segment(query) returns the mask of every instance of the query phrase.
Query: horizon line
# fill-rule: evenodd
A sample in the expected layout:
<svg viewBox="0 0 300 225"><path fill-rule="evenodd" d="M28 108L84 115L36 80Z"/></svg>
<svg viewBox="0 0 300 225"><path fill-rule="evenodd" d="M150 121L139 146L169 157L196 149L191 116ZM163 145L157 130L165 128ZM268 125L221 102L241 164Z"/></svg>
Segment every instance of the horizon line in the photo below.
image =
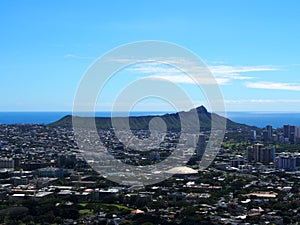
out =
<svg viewBox="0 0 300 225"><path fill-rule="evenodd" d="M73 113L73 111L63 110L5 110L1 111L0 109L0 113ZM258 111L250 110L227 110L220 113L222 113L269 113L300 113L300 109L299 111L278 111L256 110ZM136 110L132 111L129 111L129 113L134 113L143 112L143 113L147 112L152 113L156 112L163 113L172 113L177 112L179 111L165 110ZM127 113L127 111L118 111L102 110L98 110L96 111L77 111L77 113L99 113L103 112L107 113L108 112ZM186 110L181 110L180 112L184 111L188 111ZM214 111L214 113L218 113L218 111ZM212 112L208 110L206 110L209 112Z"/></svg>

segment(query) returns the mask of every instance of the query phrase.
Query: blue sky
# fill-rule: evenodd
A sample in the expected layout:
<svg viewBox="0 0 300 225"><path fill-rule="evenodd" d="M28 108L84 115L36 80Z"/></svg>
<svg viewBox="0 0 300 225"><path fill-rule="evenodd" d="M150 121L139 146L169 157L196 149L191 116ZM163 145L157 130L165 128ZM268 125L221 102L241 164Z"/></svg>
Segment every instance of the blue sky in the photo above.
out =
<svg viewBox="0 0 300 225"><path fill-rule="evenodd" d="M89 66L99 57L115 47L131 42L145 40L160 40L175 43L189 49L198 55L210 68L219 83L224 99L228 111L300 111L300 1L247 0L241 1L130 1L50 1L18 1L12 0L0 2L0 25L1 29L0 42L0 111L71 111L74 97L81 78ZM202 97L194 87L177 73L165 74L162 68L159 74L140 65L139 70L130 69L125 72L136 75L138 70L140 76L177 76L172 80L187 90L196 104L202 104ZM111 80L97 103L100 110L108 110L115 97L127 80L120 77ZM153 110L162 111L158 103L157 108L149 107Z"/></svg>

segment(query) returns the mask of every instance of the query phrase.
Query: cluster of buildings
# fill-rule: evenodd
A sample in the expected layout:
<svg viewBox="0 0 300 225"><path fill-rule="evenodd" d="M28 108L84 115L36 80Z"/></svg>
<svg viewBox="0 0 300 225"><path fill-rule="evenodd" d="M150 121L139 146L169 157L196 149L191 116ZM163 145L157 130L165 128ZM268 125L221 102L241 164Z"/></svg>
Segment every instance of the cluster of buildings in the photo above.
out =
<svg viewBox="0 0 300 225"><path fill-rule="evenodd" d="M97 186L95 182L87 181L82 179L76 175L78 172L82 174L89 174L93 173L92 169L83 158L82 154L77 149L72 131L72 129L64 127L49 127L42 125L0 125L0 185L2 184L11 187L17 187L24 184L28 188L35 188L37 193L41 187L43 188L62 178L68 177L72 185L84 185L89 188ZM161 141L158 147L154 145L155 149L148 151L140 151L134 148L124 146L112 130L99 130L99 135L107 150L117 158L127 163L135 165L144 165L158 162L167 158L176 148L178 142L179 134L175 132L168 131ZM206 134L195 135L191 134L183 138L184 144L180 144L197 150L187 153L199 160L204 153L206 145ZM135 131L135 135L143 139L150 137L147 131L140 131ZM12 195L21 193L7 192ZM122 135L128 137L127 132ZM113 168L117 171L121 168ZM128 182L125 178L123 182ZM165 173L169 171L161 171Z"/></svg>
<svg viewBox="0 0 300 225"><path fill-rule="evenodd" d="M274 162L275 158L276 149L272 145L271 147L269 146L266 147L262 144L258 143L253 146L247 148L247 159L249 163L255 163L253 164L259 163L263 163L261 164L267 165L273 162Z"/></svg>
<svg viewBox="0 0 300 225"><path fill-rule="evenodd" d="M292 153L282 152L284 153L280 153L276 158L275 163L275 168L277 169L281 169L287 171L300 171L300 153Z"/></svg>
<svg viewBox="0 0 300 225"><path fill-rule="evenodd" d="M250 171L259 167L267 168L270 170L280 170L289 172L293 172L300 171L300 153L296 152L283 152L276 154L276 148L273 146L264 146L262 143L258 143L248 147L246 151L246 157L239 155L233 156L235 157L230 157L230 162L226 163L224 168L228 167L230 164L230 168L236 168L242 171Z"/></svg>
<svg viewBox="0 0 300 225"><path fill-rule="evenodd" d="M72 133L69 129L63 128L52 128L41 125L0 125L0 183L2 192L1 193L2 199L6 199L8 197L14 199L17 195L25 197L34 190L36 194L43 188L64 177L73 173L73 171L68 168L74 167L77 162L83 159L78 158L78 154L74 149L74 141ZM25 193L20 193L21 188Z"/></svg>
<svg viewBox="0 0 300 225"><path fill-rule="evenodd" d="M237 154L240 149L236 150L232 146L227 149L222 149L211 166L205 170L199 172L198 163L202 159L207 145L208 133L187 135L183 137L185 147L197 150L191 153L192 163L187 167L177 167L165 172L170 174L169 179L157 184L144 187L133 183L127 186L110 183L95 173L83 158L75 143L71 128L59 127L51 127L40 125L0 125L0 199L11 203L30 198L36 200L47 198L55 198L66 199L75 198L81 203L107 201L115 205L113 201L118 195L118 203L131 207L135 213L140 212L146 215L155 215L163 221L179 224L187 218L186 209L181 202L185 202L195 210L190 217L204 218L218 224L236 224L253 222L262 223L276 221L280 224L285 224L284 217L273 208L273 204L300 201L297 197L300 192L295 181L299 178L297 173L288 173L300 170L300 153L277 153L273 145L275 139L284 143L297 143L298 130L292 126L286 126L281 129L274 130L270 125L263 130L261 137L264 141L249 144L241 150L246 154ZM176 149L180 135L175 132L168 131L157 148L152 142L149 147L156 147L148 152L125 146L112 130L99 130L99 136L110 154L126 163L138 166L157 163L165 159ZM126 215L122 212L116 214L116 217L109 218L105 212L94 212L93 215L83 216L79 220L86 223L90 218L108 221L120 222L134 217L133 213ZM143 139L149 137L149 133L145 131L135 131L135 135ZM251 141L258 139L255 132L251 131ZM296 211L291 213L295 219L300 217L300 213ZM130 184L130 180L124 175L124 183ZM124 132L123 137L129 136ZM158 133L154 137L160 137Z"/></svg>
<svg viewBox="0 0 300 225"><path fill-rule="evenodd" d="M270 125L267 125L262 131L262 132L259 136L256 130L251 130L250 136L250 140L253 141L260 140L266 143L279 143L296 144L300 144L300 127L298 127L294 125L285 125L281 128L275 129Z"/></svg>
<svg viewBox="0 0 300 225"><path fill-rule="evenodd" d="M271 163L274 167L274 169L287 171L291 172L300 170L300 156L298 152L282 152L276 155L275 154L275 147L266 147L262 144L258 143L247 149L247 158L248 162L256 163L259 162L265 165L267 165ZM274 128L268 124L262 131L261 135L257 135L257 130L251 130L250 135L250 140L253 142L259 141L267 145L272 144L289 144L291 145L296 144L300 144L300 127L292 125L285 125L281 128L273 129Z"/></svg>

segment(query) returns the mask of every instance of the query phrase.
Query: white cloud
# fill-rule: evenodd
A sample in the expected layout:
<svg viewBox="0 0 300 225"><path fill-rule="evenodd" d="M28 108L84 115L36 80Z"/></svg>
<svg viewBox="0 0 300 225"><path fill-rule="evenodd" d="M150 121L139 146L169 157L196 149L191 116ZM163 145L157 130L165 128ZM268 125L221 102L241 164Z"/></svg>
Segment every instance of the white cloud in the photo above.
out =
<svg viewBox="0 0 300 225"><path fill-rule="evenodd" d="M153 79L165 79L175 83L190 84L195 84L195 81L187 75L153 75L148 77L148 78ZM216 80L218 84L224 84L228 83L229 79L225 78L217 78L214 80ZM210 84L214 83L210 80L212 79L201 79L201 84Z"/></svg>
<svg viewBox="0 0 300 225"><path fill-rule="evenodd" d="M230 66L224 65L210 66L207 67L214 76L215 80L208 76L205 66L196 66L187 61L187 62L181 59L180 63L187 67L188 64L188 72L192 74L196 74L202 84L212 84L216 82L221 85L227 84L234 80L249 80L255 78L251 76L247 76L241 75L244 73L255 72L274 71L279 69L273 66ZM137 64L132 67L128 68L130 71L134 71L143 74L141 75L146 75L150 78L155 79L166 79L176 83L195 84L195 83L189 76L178 69L169 66L165 66L159 63L153 62L143 63Z"/></svg>
<svg viewBox="0 0 300 225"><path fill-rule="evenodd" d="M225 84L229 79L221 79L219 78L215 79L209 75L209 72L205 66L192 65L194 64L183 60L179 60L175 62L181 65L182 63L182 68L186 70L184 72L168 64L165 65L160 63L154 62L135 64L134 66L127 68L129 71L133 71L138 73L151 79L165 79L176 83L193 84L197 84L188 74L192 74L194 79L197 79L197 82L203 84L216 84L216 80L220 84ZM187 68L187 64L189 65Z"/></svg>
<svg viewBox="0 0 300 225"><path fill-rule="evenodd" d="M278 68L271 66L231 66L223 65L220 65L216 66L209 66L209 68L213 74L217 77L219 76L237 80L242 80L253 79L253 77L247 76L242 76L241 73L258 72L271 71L278 70Z"/></svg>
<svg viewBox="0 0 300 225"><path fill-rule="evenodd" d="M298 91L300 91L300 84L295 83L291 83L275 82L268 82L262 81L264 82L249 82L245 83L246 87L251 88L264 89L281 90Z"/></svg>
<svg viewBox="0 0 300 225"><path fill-rule="evenodd" d="M134 65L133 67L128 70L139 72L145 74L155 74L153 75L161 74L172 75L181 74L182 72L176 68L165 66L159 63L149 62L151 63L143 63Z"/></svg>
<svg viewBox="0 0 300 225"><path fill-rule="evenodd" d="M148 78L153 79L164 79L177 83L193 84L195 83L189 76L183 75L151 75L153 76L149 76Z"/></svg>

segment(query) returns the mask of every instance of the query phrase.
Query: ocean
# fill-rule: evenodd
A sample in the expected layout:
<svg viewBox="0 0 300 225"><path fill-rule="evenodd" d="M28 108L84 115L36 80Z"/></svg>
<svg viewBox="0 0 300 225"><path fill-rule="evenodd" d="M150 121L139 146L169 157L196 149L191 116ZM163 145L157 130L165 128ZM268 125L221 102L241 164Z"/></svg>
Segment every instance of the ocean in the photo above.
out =
<svg viewBox="0 0 300 225"><path fill-rule="evenodd" d="M71 112L0 112L0 124L48 124L54 122L67 115L71 115L73 113ZM153 115L162 115L166 113L167 112L131 112L130 115L132 116ZM109 117L111 116L111 112L96 112L95 115L101 117ZM82 115L86 116L91 115L88 113ZM119 113L121 114L116 114L121 116L125 114L123 113Z"/></svg>
<svg viewBox="0 0 300 225"><path fill-rule="evenodd" d="M300 126L300 113L275 112L227 112L227 118L228 118L235 122L256 126L262 128L268 125L270 125L274 127L274 128L278 128L282 127L287 124L293 125Z"/></svg>
<svg viewBox="0 0 300 225"><path fill-rule="evenodd" d="M271 125L275 128L279 128L286 124L300 126L300 113L282 113L276 112L272 113L268 112L227 112L227 118L228 118L235 122L256 126L261 128L267 125ZM67 115L71 115L71 112L0 112L0 124L48 124L54 122L62 117ZM130 115L134 116L151 115L161 115L167 112L131 112ZM111 112L96 112L96 116L111 116Z"/></svg>

